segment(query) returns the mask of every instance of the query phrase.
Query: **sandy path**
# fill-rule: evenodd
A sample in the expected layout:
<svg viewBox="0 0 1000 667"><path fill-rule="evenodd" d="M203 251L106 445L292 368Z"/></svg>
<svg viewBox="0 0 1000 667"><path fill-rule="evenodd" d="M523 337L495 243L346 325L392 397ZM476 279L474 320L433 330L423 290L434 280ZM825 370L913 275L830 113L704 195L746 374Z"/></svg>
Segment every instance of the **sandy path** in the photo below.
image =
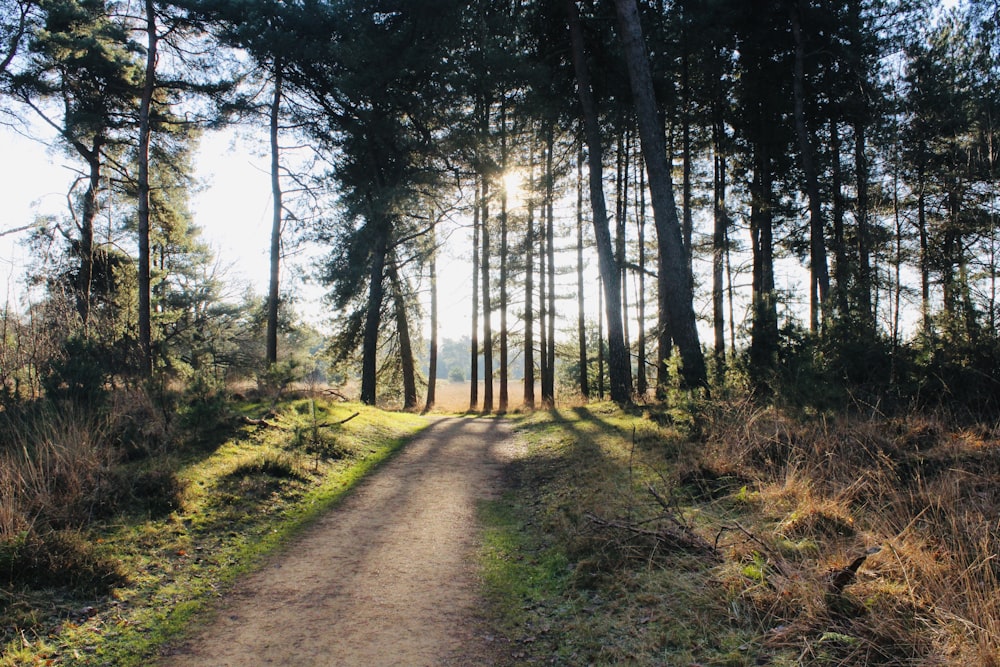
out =
<svg viewBox="0 0 1000 667"><path fill-rule="evenodd" d="M432 425L275 560L237 586L221 606L217 618L184 646L175 649L159 663L166 667L185 665L245 667L259 665L387 666L492 665L491 644L483 630L474 555L478 537L475 513L476 501L493 496L500 488L502 466L513 455L514 445L505 424L499 420L449 418Z"/></svg>

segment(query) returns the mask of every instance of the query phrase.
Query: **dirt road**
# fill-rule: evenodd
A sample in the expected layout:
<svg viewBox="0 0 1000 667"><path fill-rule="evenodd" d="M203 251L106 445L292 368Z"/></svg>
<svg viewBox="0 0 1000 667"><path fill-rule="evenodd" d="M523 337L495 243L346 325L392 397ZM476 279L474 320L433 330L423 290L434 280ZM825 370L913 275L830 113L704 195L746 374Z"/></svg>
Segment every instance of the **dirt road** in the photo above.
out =
<svg viewBox="0 0 1000 667"><path fill-rule="evenodd" d="M171 651L160 663L163 667L272 665L360 667L380 666L494 665L494 644L484 629L474 553L478 537L475 509L478 500L493 496L500 489L503 464L513 456L515 447L504 422L492 419L450 418L436 422L272 562L237 586L227 597L214 621L186 644Z"/></svg>

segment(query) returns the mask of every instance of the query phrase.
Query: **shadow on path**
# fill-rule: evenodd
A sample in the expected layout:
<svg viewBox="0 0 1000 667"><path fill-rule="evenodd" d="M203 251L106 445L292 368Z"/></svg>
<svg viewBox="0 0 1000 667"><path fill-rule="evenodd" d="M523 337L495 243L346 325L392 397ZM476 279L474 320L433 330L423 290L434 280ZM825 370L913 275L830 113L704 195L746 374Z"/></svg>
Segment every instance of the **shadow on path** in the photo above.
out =
<svg viewBox="0 0 1000 667"><path fill-rule="evenodd" d="M515 451L507 424L499 419L446 418L429 427L272 562L242 582L219 607L218 616L199 635L163 659L160 665L297 665L407 665L491 665L490 647L479 631L481 603L474 557L478 536L476 504L501 492L501 471Z"/></svg>

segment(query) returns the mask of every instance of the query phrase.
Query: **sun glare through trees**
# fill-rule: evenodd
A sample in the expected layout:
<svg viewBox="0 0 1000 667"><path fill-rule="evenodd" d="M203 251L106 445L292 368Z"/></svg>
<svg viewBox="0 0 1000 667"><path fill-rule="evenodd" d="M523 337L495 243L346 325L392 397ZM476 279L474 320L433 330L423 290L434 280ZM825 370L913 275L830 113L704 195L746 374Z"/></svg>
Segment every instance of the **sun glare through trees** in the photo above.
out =
<svg viewBox="0 0 1000 667"><path fill-rule="evenodd" d="M470 388L470 407L554 404L557 394L645 400L678 388L703 391L734 376L761 395L776 394L804 363L818 383L892 393L903 403L928 382L975 390L976 401L992 405L996 392L971 378L993 377L997 335L997 36L994 4L888 1L694 6L621 0L607 3L336 3L307 16L299 8L260 0L250 16L224 2L153 3L134 14L102 2L3 0L0 87L7 128L40 139L35 145L74 174L68 182L45 176L36 194L63 190L62 205L8 221L3 240L22 242L38 260L10 279L8 317L27 327L42 308L70 338L117 353L100 362L104 377L207 374L221 383L275 375L351 386L365 402L414 403L424 384L435 331L436 378L495 379L498 397ZM245 138L260 176L209 215L195 206L192 162L206 158L199 142L221 130ZM234 289L206 238L242 239L238 254L253 255L253 290ZM41 360L4 371L19 397L41 394ZM509 379L525 387L513 398Z"/></svg>
<svg viewBox="0 0 1000 667"><path fill-rule="evenodd" d="M411 433L459 411L458 423L506 434L485 455L512 455L511 493L498 498L494 574L508 579L513 647L536 663L619 664L1000 665L999 567L1000 461L1000 6L997 0L316 0L0 0L0 287L6 291L0 331L0 664L143 664L166 638L145 633L191 611L175 584L206 599L262 545L281 542L274 528L319 493L330 501Z"/></svg>

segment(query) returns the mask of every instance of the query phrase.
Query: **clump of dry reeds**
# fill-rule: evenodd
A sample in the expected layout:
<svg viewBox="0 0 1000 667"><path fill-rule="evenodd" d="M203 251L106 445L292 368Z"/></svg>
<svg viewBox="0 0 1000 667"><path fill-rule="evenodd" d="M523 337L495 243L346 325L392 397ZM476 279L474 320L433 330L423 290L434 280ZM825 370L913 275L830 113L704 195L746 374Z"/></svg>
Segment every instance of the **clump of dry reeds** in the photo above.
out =
<svg viewBox="0 0 1000 667"><path fill-rule="evenodd" d="M106 419L92 415L68 405L31 414L13 415L9 412L3 415L8 419L3 429L4 442L0 457L0 540L8 540L39 525L59 528L81 523L97 508L111 481L111 470L119 454L109 444Z"/></svg>
<svg viewBox="0 0 1000 667"><path fill-rule="evenodd" d="M165 428L153 405L143 392L121 390L108 407L98 410L67 402L42 401L10 407L0 413L0 580L32 586L69 585L84 589L119 580L114 565L103 562L86 533L93 521L124 510L159 514L179 507L184 489L172 472L126 466L126 460L144 457L162 447Z"/></svg>

